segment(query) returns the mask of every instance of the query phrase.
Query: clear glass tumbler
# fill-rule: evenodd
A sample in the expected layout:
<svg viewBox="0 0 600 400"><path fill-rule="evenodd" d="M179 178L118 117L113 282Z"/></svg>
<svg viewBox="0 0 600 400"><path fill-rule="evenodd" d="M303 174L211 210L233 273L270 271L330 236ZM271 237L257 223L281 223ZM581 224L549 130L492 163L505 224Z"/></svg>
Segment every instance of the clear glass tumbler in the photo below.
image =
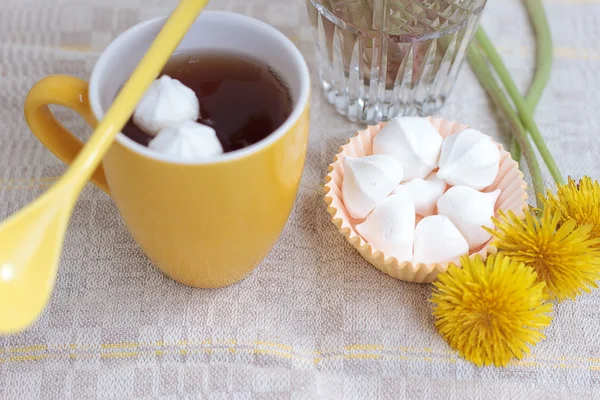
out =
<svg viewBox="0 0 600 400"><path fill-rule="evenodd" d="M429 115L441 106L449 95L476 27L486 0L306 0L310 19L316 33L320 80L328 101L351 120L374 124L402 115Z"/></svg>

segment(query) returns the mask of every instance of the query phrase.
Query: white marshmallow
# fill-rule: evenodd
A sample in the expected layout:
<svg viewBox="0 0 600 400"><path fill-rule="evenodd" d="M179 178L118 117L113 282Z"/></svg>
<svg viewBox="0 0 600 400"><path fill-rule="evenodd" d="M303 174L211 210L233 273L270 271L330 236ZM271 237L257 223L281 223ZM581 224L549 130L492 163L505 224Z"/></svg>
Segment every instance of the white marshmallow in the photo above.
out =
<svg viewBox="0 0 600 400"><path fill-rule="evenodd" d="M177 126L185 121L191 120L196 121L199 116L199 102L195 92L177 80L165 75L163 75L152 83L137 106L133 116L134 123L141 129L151 136L156 136L161 129Z"/></svg>
<svg viewBox="0 0 600 400"><path fill-rule="evenodd" d="M222 147L217 137L214 129L208 126L200 124L194 121L186 121L179 125L174 127L169 127L162 129L156 137L150 141L148 147L162 154L174 156L182 160L203 160L223 153Z"/></svg>
<svg viewBox="0 0 600 400"><path fill-rule="evenodd" d="M417 224L414 235L414 252L413 263L417 264L421 263L426 264L443 264L447 262L458 262L461 256L469 253L469 245L458 229L454 225L448 217L440 215L427 216Z"/></svg>
<svg viewBox="0 0 600 400"><path fill-rule="evenodd" d="M357 232L369 243L377 250L383 252L386 256L395 258L400 262L411 261L413 253L413 244L415 221L415 211L414 207L406 195L399 194L390 196L381 201L364 222L356 226Z"/></svg>
<svg viewBox="0 0 600 400"><path fill-rule="evenodd" d="M404 170L404 180L408 181L417 178L424 178L437 167L443 139L427 118L411 117L398 117L389 121L375 137L373 143L373 154L385 154L393 157L401 164Z"/></svg>
<svg viewBox="0 0 600 400"><path fill-rule="evenodd" d="M343 161L344 169L344 179L342 185L342 195L345 206L349 213L355 218L360 219L364 218L384 199L389 195L402 179L403 175L402 166L391 157L384 155L374 155L365 157L354 157L346 156Z"/></svg>
<svg viewBox="0 0 600 400"><path fill-rule="evenodd" d="M446 190L447 186L445 181L437 177L436 173L431 173L424 179L414 179L399 186L391 193L406 193L415 207L416 213L424 217L428 216L433 214L437 202L439 198Z"/></svg>
<svg viewBox="0 0 600 400"><path fill-rule="evenodd" d="M491 235L482 228L482 226L493 228L492 218L495 211L495 204L501 192L499 189L495 191L487 193L483 193L465 186L456 186L451 188L444 194L439 199L437 203L438 210L438 214L447 216L458 229L465 238L469 244L470 249L474 249L478 248L491 239Z"/></svg>
<svg viewBox="0 0 600 400"><path fill-rule="evenodd" d="M493 183L498 173L499 168L500 154L498 147L493 142L490 137L474 129L467 129L463 131L448 137L443 142L439 165L438 177L445 180L449 185L454 186L463 185L478 190L484 189Z"/></svg>

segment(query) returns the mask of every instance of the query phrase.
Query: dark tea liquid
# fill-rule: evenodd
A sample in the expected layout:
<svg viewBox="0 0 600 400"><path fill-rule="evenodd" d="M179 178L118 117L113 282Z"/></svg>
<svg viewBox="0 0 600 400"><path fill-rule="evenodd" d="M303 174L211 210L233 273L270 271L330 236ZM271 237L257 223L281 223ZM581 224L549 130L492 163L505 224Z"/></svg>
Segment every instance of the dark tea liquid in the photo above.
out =
<svg viewBox="0 0 600 400"><path fill-rule="evenodd" d="M262 140L281 126L291 113L293 105L287 85L272 68L265 64L243 56L227 53L203 53L182 53L174 55L162 71L161 75L167 75L180 81L195 92L200 104L200 116L198 122L214 128L223 148L227 152L243 148ZM126 136L146 147L153 137L143 131L130 119L122 131Z"/></svg>

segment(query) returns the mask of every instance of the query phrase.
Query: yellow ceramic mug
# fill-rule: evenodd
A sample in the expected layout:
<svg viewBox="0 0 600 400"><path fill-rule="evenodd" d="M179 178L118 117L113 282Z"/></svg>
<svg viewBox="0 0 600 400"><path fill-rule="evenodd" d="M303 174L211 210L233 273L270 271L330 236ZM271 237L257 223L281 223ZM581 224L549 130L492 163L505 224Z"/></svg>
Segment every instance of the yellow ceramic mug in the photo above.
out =
<svg viewBox="0 0 600 400"><path fill-rule="evenodd" d="M214 162L189 163L154 153L120 133L93 178L93 182L112 196L126 225L137 242L156 265L170 277L187 285L209 288L226 286L244 278L262 261L277 240L288 218L295 199L305 160L309 127L309 102L310 80L306 63L297 48L279 31L257 20L233 13L209 11L202 13L176 51L228 51L250 55L274 67L288 83L294 103L293 112L281 127L265 139L249 147L226 154ZM56 104L70 107L82 115L92 126L103 117L116 94L161 28L164 18L140 23L125 32L107 47L96 64L89 83L68 76L50 76L37 83L30 92L25 103L25 117L32 131L47 148L66 163L71 163L83 144L56 120L47 105Z"/></svg>

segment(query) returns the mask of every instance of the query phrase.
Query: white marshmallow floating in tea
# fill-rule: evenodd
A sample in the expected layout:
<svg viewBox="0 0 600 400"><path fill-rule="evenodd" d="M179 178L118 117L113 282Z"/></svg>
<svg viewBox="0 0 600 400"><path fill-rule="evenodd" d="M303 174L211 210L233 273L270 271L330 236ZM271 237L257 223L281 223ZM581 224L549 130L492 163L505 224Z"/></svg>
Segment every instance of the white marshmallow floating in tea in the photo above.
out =
<svg viewBox="0 0 600 400"><path fill-rule="evenodd" d="M442 264L448 262L458 263L461 256L469 253L469 246L466 240L457 228L448 217L441 215L434 215L423 218L417 225L414 234L414 249L413 264Z"/></svg>
<svg viewBox="0 0 600 400"><path fill-rule="evenodd" d="M431 173L424 179L420 179L418 178L402 184L395 189L392 193L400 193L404 192L410 199L415 208L416 213L424 217L434 214L436 204L438 200L446 190L447 186L445 181L437 177L436 173Z"/></svg>
<svg viewBox="0 0 600 400"><path fill-rule="evenodd" d="M439 133L427 118L413 117L398 117L389 121L373 139L373 154L384 154L392 157L401 164L404 170L404 180L407 181L418 178L423 179L432 171L437 168L443 139Z"/></svg>
<svg viewBox="0 0 600 400"><path fill-rule="evenodd" d="M437 176L445 180L450 186L467 186L480 191L493 183L499 171L500 152L497 146L490 137L474 129L467 129L463 131L447 137L443 142L439 163L439 169Z"/></svg>
<svg viewBox="0 0 600 400"><path fill-rule="evenodd" d="M469 249L477 249L490 240L492 235L482 228L484 226L489 228L493 228L493 223L491 219L494 215L496 202L501 193L501 190L497 190L487 193L483 193L474 189L464 186L456 186L451 188L439 198L437 203L438 213L449 218L462 234L469 244Z"/></svg>
<svg viewBox="0 0 600 400"><path fill-rule="evenodd" d="M166 75L163 75L152 83L137 106L133 115L133 121L137 126L151 136L156 136L161 129L172 127L179 125L186 121L194 121L198 119L200 111L199 101L194 91L186 86L178 80L172 78Z"/></svg>
<svg viewBox="0 0 600 400"><path fill-rule="evenodd" d="M356 157L346 156L343 161L345 176L342 185L342 195L345 207L352 217L359 219L363 219L384 199L394 190L403 178L403 169L401 165L391 157L384 155L373 155L365 157Z"/></svg>
<svg viewBox="0 0 600 400"><path fill-rule="evenodd" d="M210 158L223 153L223 149L214 129L208 126L189 120L183 122L179 125L162 129L156 137L150 141L148 147L159 153L172 156L182 160L201 160Z"/></svg>
<svg viewBox="0 0 600 400"><path fill-rule="evenodd" d="M413 253L413 244L415 221L415 209L410 200L405 194L396 194L386 198L377 205L373 211L369 214L364 222L356 226L357 232L369 243L377 250L382 252L387 256L395 257L399 262L411 261Z"/></svg>

